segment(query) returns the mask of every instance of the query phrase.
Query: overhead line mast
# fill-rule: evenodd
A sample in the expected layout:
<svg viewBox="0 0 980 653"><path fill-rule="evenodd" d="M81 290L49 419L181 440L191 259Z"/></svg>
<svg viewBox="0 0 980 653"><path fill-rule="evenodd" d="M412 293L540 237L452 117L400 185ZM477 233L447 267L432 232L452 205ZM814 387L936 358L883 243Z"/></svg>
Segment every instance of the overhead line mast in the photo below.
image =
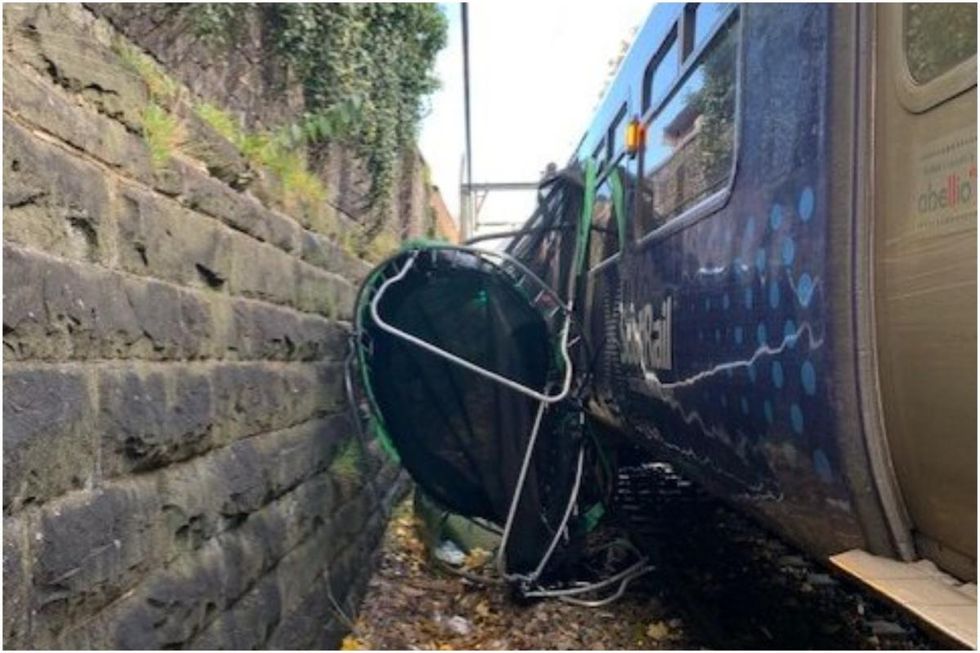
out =
<svg viewBox="0 0 980 653"><path fill-rule="evenodd" d="M469 64L468 3L464 2L461 6L462 36L463 44L463 68L465 137L466 189L465 193L461 193L461 214L460 225L461 237L464 241L472 235L473 222L472 166L471 116L470 109L470 87Z"/></svg>

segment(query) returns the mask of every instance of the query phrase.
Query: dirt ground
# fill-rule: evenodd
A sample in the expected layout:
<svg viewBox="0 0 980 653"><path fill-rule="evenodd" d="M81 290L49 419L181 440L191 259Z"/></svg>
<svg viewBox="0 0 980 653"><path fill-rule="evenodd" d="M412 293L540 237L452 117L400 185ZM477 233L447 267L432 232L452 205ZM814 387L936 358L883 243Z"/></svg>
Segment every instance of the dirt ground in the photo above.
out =
<svg viewBox="0 0 980 653"><path fill-rule="evenodd" d="M688 648L683 620L664 608L660 600L649 592L626 594L617 602L601 608L582 608L551 599L521 606L508 599L505 588L482 584L445 571L430 558L408 498L396 511L386 531L382 563L370 585L351 634L344 642L345 649L665 649ZM488 573L484 567L488 557L477 554L469 557L463 566L480 573Z"/></svg>

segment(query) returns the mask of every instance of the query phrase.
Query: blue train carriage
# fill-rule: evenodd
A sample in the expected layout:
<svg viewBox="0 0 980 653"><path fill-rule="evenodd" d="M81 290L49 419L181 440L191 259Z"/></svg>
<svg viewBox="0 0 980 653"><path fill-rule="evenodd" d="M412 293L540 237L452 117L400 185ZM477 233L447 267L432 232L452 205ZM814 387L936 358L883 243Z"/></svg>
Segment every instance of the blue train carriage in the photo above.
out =
<svg viewBox="0 0 980 653"><path fill-rule="evenodd" d="M680 4L658 5L641 29L573 158L598 165L587 279L579 305L596 357L592 415L674 462L706 486L813 553L828 558L963 643L976 646L976 593L976 569L976 7L971 5L764 5Z"/></svg>

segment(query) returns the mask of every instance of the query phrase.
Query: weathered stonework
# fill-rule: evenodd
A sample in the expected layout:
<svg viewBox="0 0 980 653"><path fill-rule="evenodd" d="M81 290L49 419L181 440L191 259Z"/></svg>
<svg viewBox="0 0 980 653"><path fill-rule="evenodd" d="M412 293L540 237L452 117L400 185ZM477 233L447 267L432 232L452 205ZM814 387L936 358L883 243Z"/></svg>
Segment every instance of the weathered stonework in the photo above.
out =
<svg viewBox="0 0 980 653"><path fill-rule="evenodd" d="M265 53L271 51L267 26L273 16L259 4L246 15L245 22L233 44L225 47L197 36L188 12L172 5L137 3L127 5L92 3L87 5L94 13L105 18L121 32L148 51L196 94L229 109L251 129L279 127L299 117L304 111L303 99L289 69ZM348 148L334 144L327 148L315 165L317 173L326 183L330 195L329 204L341 215L372 229L385 229L404 238L424 237L430 229L429 217L425 209L429 190L422 174L423 160L414 148L403 153L395 169L396 180L384 212L375 211L367 204L371 182L364 162ZM308 226L303 215L297 215L298 220ZM233 176L241 171L227 173Z"/></svg>
<svg viewBox="0 0 980 653"><path fill-rule="evenodd" d="M235 149L192 115L179 115L193 141L206 147L185 149L163 164L153 162L141 125L148 90L112 47L121 37L103 16L113 5L96 12L79 5L5 5L4 10L4 153L3 643L6 648L328 648L337 646L364 591L389 507L404 487L404 477L373 443L360 443L346 406L342 373L356 286L370 268L336 240L351 223L341 215L329 232L266 204L249 190L252 171ZM294 104L292 95L256 97L250 81L267 73L236 62L200 80L237 78L235 107L262 119ZM144 33L172 54L180 50L179 30ZM401 191L411 207L422 204L415 181Z"/></svg>

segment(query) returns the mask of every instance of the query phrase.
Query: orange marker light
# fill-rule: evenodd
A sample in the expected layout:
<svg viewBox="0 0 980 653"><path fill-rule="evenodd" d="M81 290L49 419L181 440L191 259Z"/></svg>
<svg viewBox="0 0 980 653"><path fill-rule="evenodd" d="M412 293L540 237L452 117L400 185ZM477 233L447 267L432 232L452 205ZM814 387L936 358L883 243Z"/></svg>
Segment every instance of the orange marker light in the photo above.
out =
<svg viewBox="0 0 980 653"><path fill-rule="evenodd" d="M626 150L631 156L635 156L645 141L645 129L639 120L633 119L626 126L625 140Z"/></svg>

